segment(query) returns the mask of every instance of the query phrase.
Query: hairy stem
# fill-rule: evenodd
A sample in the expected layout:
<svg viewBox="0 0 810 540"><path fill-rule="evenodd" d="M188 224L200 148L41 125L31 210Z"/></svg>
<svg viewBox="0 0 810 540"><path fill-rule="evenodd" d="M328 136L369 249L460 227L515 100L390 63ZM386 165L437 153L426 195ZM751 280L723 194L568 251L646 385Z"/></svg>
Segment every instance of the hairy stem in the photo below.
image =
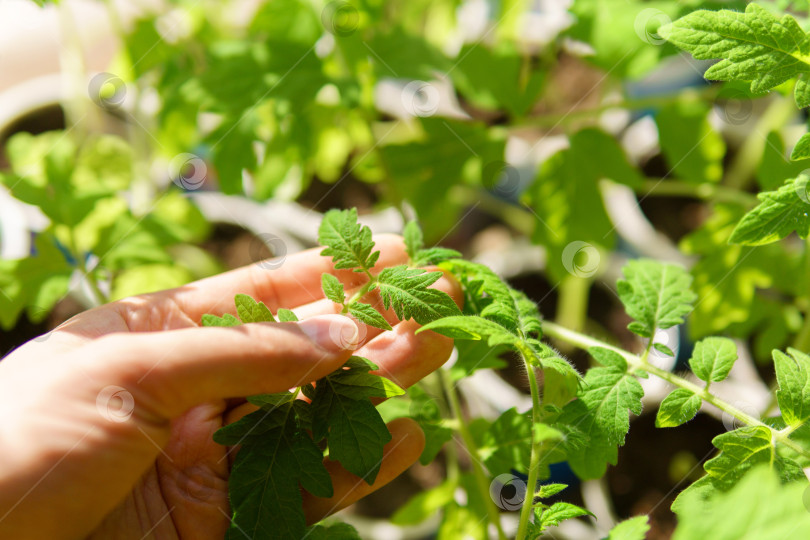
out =
<svg viewBox="0 0 810 540"><path fill-rule="evenodd" d="M345 303L341 313L348 313L349 308L354 302L358 301L372 289L377 283L377 278L371 274L368 270L364 270L365 274L369 277L369 281L349 298Z"/></svg>
<svg viewBox="0 0 810 540"><path fill-rule="evenodd" d="M437 373L441 381L445 392L449 399L451 409L459 424L459 431L465 446L471 457L471 465L476 483L482 499L486 507L488 520L495 525L499 540L507 540L500 521L499 511L490 497L488 480L479 461L478 448L464 419L456 390L439 369Z"/></svg>
<svg viewBox="0 0 810 540"><path fill-rule="evenodd" d="M542 441L533 436L532 438L531 453L527 486L527 491L520 514L518 530L516 536L516 540L524 540L534 505L534 496L538 479L540 460L542 453ZM533 430L542 424L541 412L541 406L539 388L533 366L528 361L529 356L533 356L532 351L521 348L521 353L528 376L532 401L532 412Z"/></svg>
<svg viewBox="0 0 810 540"><path fill-rule="evenodd" d="M442 398L439 402L439 407L442 419L442 425L456 431L460 431L463 422L455 418L454 412L451 403L451 397L448 391L449 386L445 376L440 369L430 375L436 377ZM447 479L452 482L458 482L460 471L458 451L457 446L452 444L448 444L444 448L446 463L446 469Z"/></svg>
<svg viewBox="0 0 810 540"><path fill-rule="evenodd" d="M771 431L773 440L782 444L806 457L810 458L810 452L794 441L789 439L790 431L774 429L758 419L751 416L712 394L705 389L679 376L650 364L639 356L596 339L567 329L551 322L543 321L543 333L550 337L570 343L580 348L585 349L596 346L611 350L619 354L625 359L632 370L642 370L652 374L668 382L674 386L691 391L713 406L735 418L747 426L765 427Z"/></svg>

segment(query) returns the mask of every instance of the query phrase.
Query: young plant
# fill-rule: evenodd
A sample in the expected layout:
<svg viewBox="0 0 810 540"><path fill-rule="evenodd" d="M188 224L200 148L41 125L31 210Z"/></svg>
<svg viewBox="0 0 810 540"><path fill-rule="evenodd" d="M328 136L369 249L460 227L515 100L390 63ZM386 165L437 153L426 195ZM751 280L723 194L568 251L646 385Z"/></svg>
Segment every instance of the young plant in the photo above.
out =
<svg viewBox="0 0 810 540"><path fill-rule="evenodd" d="M370 398L390 398L405 393L394 382L369 372L379 368L364 357L352 356L343 367L316 382L282 393L251 396L247 400L260 409L215 432L214 440L220 444L241 447L232 467L229 489L233 517L227 538L299 538L318 532L320 526L307 531L299 485L315 496L329 497L333 494L331 480L323 462L322 444L326 447L329 457L370 485L374 483L382 462L384 446L392 437ZM392 309L400 320L412 319L421 324L461 313L452 298L444 292L429 288L443 273L402 265L383 269L376 275L371 272L379 257L369 228L358 223L356 209L327 212L319 229L319 241L325 248L321 254L332 257L334 269L347 269L367 275L368 281L349 297L342 283L329 272L322 275L322 287L325 297L342 306L341 312L374 327L391 330L391 326L373 306L361 301L368 293L377 290L386 309ZM246 295L236 295L236 315L203 315L202 326L231 326L248 323L298 320L292 311L280 308L275 317L267 306ZM410 224L406 236L408 253L412 264L432 264L459 254L451 250L423 250L421 244L421 233L415 224ZM343 526L340 538L351 537ZM307 400L297 399L301 393Z"/></svg>
<svg viewBox="0 0 810 540"><path fill-rule="evenodd" d="M682 323L698 297L690 290L691 276L679 266L648 260L629 261L618 285L619 297L633 321L627 327L647 342L641 356L541 319L535 304L482 265L459 259L452 250L422 248L421 231L411 222L404 233L411 263L438 263L461 282L466 301L462 314L447 294L428 288L442 274L404 265L371 273L378 256L368 228L357 223L356 210L328 212L320 229L320 239L336 268L365 273L369 281L350 297L332 274L323 274L324 296L343 306L341 311L378 328L391 328L378 311L360 301L368 291L378 290L386 308L392 308L400 319L412 318L423 325L417 332L430 330L455 339L480 341L493 350L511 349L521 357L528 378L533 407L527 414L510 409L488 427L488 435L475 437L461 412L456 390L447 384L446 394L458 431L474 462L470 479L452 478L431 491L419 495L393 517L398 524L417 522L443 506L453 507L452 495L460 485L477 497L477 505L502 538L506 537L492 489L509 470L527 474L526 492L510 501L520 513L515 539L534 539L562 521L591 513L567 502L543 503L566 487L562 484L543 484L553 463L567 461L580 478L600 478L616 459L630 427L630 413L641 414L643 391L638 379L656 376L676 387L661 404L656 421L658 428L675 427L691 420L705 402L731 416L742 427L716 437L713 442L720 454L705 463L706 475L681 492L672 509L684 518L686 531L694 523L686 513L700 500L704 505L724 504L726 492L736 492L749 484L741 481L752 468L767 467L781 482L791 484L804 479L801 468L810 463L805 424L810 414L810 356L798 351L774 352L781 415L763 420L748 415L711 392L711 383L726 379L738 355L733 341L714 336L698 342L689 364L702 386L649 363L652 349L671 356L673 351L653 341L657 331ZM217 443L240 447L229 481L233 518L229 537L293 538L307 534L298 486L321 498L331 496L331 482L322 463L325 447L330 458L372 485L390 434L370 398L396 398L405 392L387 379L370 373L377 366L355 355L342 368L316 382L288 392L247 398L260 409L215 433ZM204 316L203 325L224 326L276 320L266 305L238 294L235 316ZM542 334L585 349L599 365L581 375L541 339ZM647 527L644 516L619 524L609 538L642 539ZM437 453L450 437L432 432L427 435L438 441ZM797 517L798 527L810 527L810 514ZM291 311L279 310L279 320L296 320ZM413 401L423 400L419 389L410 392ZM424 426L424 413L414 415Z"/></svg>

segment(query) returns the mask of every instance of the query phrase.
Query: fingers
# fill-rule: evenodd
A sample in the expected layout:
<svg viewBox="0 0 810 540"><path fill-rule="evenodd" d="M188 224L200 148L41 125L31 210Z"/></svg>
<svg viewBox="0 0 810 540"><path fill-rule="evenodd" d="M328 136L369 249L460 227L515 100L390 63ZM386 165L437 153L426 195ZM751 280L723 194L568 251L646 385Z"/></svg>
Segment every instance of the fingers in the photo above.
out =
<svg viewBox="0 0 810 540"><path fill-rule="evenodd" d="M392 435L392 440L384 447L384 455L380 470L373 485L369 486L365 481L343 469L339 463L326 459L324 463L331 476L335 494L329 498L319 498L304 492L304 509L308 523L315 523L323 518L348 506L388 483L408 469L419 457L424 449L425 441L424 435L418 425L412 419L400 418L389 423L388 427Z"/></svg>
<svg viewBox="0 0 810 540"><path fill-rule="evenodd" d="M224 311L233 312L232 299L238 293L247 294L267 304L274 312L279 308L292 308L323 297L320 286L322 273L333 273L349 288L361 285L366 279L364 275L350 270L334 270L331 258L319 255L323 248L314 248L287 257L279 267L271 269L255 264L195 282L186 286L155 294L156 297L173 300L193 321L199 321L203 314ZM408 259L402 238L397 235L375 235L376 248L382 253L374 268L378 271L384 267L407 263Z"/></svg>
<svg viewBox="0 0 810 540"><path fill-rule="evenodd" d="M324 376L345 363L359 339L359 328L348 316L326 315L295 323L268 323L252 324L231 328L197 328L133 335L114 334L91 343L86 357L98 359L88 367L102 379L122 387L135 396L136 409L160 419L174 418L194 405L222 398L283 391L312 381Z"/></svg>
<svg viewBox="0 0 810 540"><path fill-rule="evenodd" d="M384 332L354 354L365 357L380 367L374 372L387 378L403 388L408 388L443 365L448 359L453 349L453 339L431 332L423 332L417 335L413 333L421 326L411 320L396 325L392 331Z"/></svg>
<svg viewBox="0 0 810 540"><path fill-rule="evenodd" d="M392 331L385 331L357 322L360 329L359 349L353 351L355 355L367 358L379 366L377 373L388 378L403 388L407 388L444 364L452 353L453 339L431 332L414 333L421 326L411 320L398 323L393 310L383 311L386 319L394 325ZM325 313L335 313L340 307L328 300L324 299L306 305L296 310L299 316L315 316ZM462 301L463 295L457 282L451 276L446 276L434 283L434 287L449 293L459 305ZM225 423L229 424L257 409L254 405L242 402L236 402L226 416ZM379 300L379 295L363 298L379 308L383 307L373 303Z"/></svg>
<svg viewBox="0 0 810 540"><path fill-rule="evenodd" d="M451 339L432 332L423 332L417 335L413 333L420 326L411 320L396 325L392 331L384 332L356 351L355 355L365 357L379 366L379 370L372 372L386 377L403 388L407 388L437 369L446 362L452 351L453 343ZM235 422L258 408L254 405L243 401L237 404L235 402L225 416L225 425Z"/></svg>

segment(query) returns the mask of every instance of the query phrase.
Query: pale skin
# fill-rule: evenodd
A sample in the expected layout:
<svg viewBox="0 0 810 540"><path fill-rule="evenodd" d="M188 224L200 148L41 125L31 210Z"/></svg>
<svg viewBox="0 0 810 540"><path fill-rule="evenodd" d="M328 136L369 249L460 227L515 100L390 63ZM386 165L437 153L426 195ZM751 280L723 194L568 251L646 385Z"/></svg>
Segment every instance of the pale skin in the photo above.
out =
<svg viewBox="0 0 810 540"><path fill-rule="evenodd" d="M227 481L234 450L212 442L213 432L253 410L243 396L283 391L318 379L342 365L354 353L379 364L381 373L406 388L444 364L453 348L451 340L428 331L415 335L414 321L398 322L391 312L385 315L395 330L383 332L337 314L339 306L321 297L320 276L325 271L337 275L349 291L366 281L362 274L332 270L331 261L312 250L290 256L274 270L253 265L171 290L118 301L77 315L46 337L23 345L0 362L0 538L28 539L129 538L221 539L229 524ZM388 424L392 435L375 484L369 486L334 462L325 462L333 478L335 496L323 500L304 493L305 513L310 524L349 505L395 478L416 461L424 445L424 435L414 422L404 418ZM234 313L232 297L239 292L265 302L274 313L279 307L294 308L301 323L258 323L235 328L199 328L203 313ZM386 235L374 238L383 255L374 270L408 261L401 237ZM458 284L444 277L435 284L461 302Z"/></svg>

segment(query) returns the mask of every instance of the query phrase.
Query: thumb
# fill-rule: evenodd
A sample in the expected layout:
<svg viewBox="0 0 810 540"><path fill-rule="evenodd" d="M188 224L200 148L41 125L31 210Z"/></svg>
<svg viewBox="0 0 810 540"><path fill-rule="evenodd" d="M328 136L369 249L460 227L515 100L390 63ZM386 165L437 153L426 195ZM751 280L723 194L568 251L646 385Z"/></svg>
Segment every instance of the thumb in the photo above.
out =
<svg viewBox="0 0 810 540"><path fill-rule="evenodd" d="M316 380L339 368L357 347L359 339L359 328L351 318L341 315L321 315L297 322L248 324L229 328L215 327L193 328L153 333L114 335L97 340L93 345L99 349L91 356L102 359L103 378L141 398L145 410L163 419L176 417L195 405L214 400L263 393L281 392ZM109 358L121 358L112 363Z"/></svg>

